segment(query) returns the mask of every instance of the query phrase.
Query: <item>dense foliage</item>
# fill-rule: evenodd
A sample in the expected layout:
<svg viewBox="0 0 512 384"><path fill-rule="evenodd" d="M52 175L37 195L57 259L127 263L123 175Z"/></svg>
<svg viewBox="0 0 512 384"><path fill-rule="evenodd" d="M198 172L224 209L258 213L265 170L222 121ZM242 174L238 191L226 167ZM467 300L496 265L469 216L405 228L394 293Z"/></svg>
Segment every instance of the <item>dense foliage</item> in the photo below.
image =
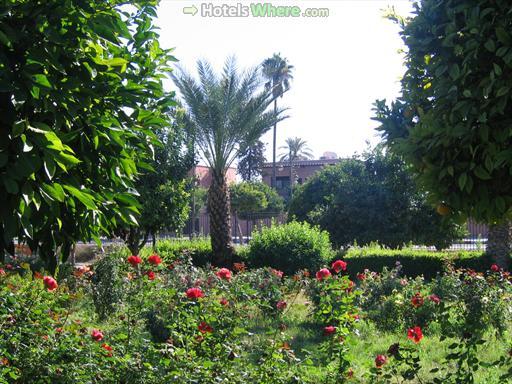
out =
<svg viewBox="0 0 512 384"><path fill-rule="evenodd" d="M256 215L263 216L272 215L276 215L284 211L284 200L277 192L266 184L261 182L241 182L230 186L230 198L232 211L239 215L239 217L244 219L253 217Z"/></svg>
<svg viewBox="0 0 512 384"><path fill-rule="evenodd" d="M512 43L510 2L505 0L467 1L450 1L424 0L416 4L413 16L409 19L396 19L401 27L401 36L407 48L405 58L406 72L402 80L402 96L389 106L380 100L376 105L376 119L382 124L380 128L390 148L402 156L418 175L421 182L430 191L435 202L444 204L455 214L469 215L476 219L490 223L508 217L512 206L511 167L512 163L511 148Z"/></svg>
<svg viewBox="0 0 512 384"><path fill-rule="evenodd" d="M169 52L160 48L152 20L156 11L156 1L142 0L131 1L132 7L121 7L127 2L118 0L96 1L66 1L52 0L41 2L23 0L2 2L0 10L0 112L2 119L0 134L0 197L3 203L0 208L0 259L6 251L13 254L13 238L28 242L30 248L44 259L51 270L56 268L59 249L63 260L67 258L72 244L78 240L98 239L100 234L109 233L116 225L135 224L138 204L131 189L133 179L149 152L150 144L156 140L152 129L169 126L168 111L173 102L171 96L162 89L162 75L169 70L168 64L173 59Z"/></svg>
<svg viewBox="0 0 512 384"><path fill-rule="evenodd" d="M375 241L393 248L412 242L424 245L433 245L439 248L445 248L463 236L462 227L441 216L427 203L425 194L418 190L412 177L401 160L397 157L387 153L379 146L373 150L351 159L343 160L335 166L327 167L310 178L305 184L297 187L289 208L290 217L297 220L305 220L329 232L332 240L337 246L345 246L353 243L368 244Z"/></svg>
<svg viewBox="0 0 512 384"><path fill-rule="evenodd" d="M261 178L262 173L263 165L266 161L265 154L265 144L261 140L257 140L253 145L248 146L242 150L239 156L237 167L237 171L241 178L245 181L255 181Z"/></svg>
<svg viewBox="0 0 512 384"><path fill-rule="evenodd" d="M195 268L186 256L171 260L158 254L130 255L127 250L115 248L95 265L60 271L58 280L30 270L28 264L17 262L0 267L0 383L115 383L138 384L199 382L209 384L222 382L276 384L324 383L331 384L347 381L357 383L503 383L512 378L512 363L510 339L511 275L494 265L483 274L468 270L451 270L429 283L401 275L400 267L381 273L362 271L353 282L345 272L352 266L341 258L318 269L288 277L273 268L248 269L241 262L230 268Z"/></svg>
<svg viewBox="0 0 512 384"><path fill-rule="evenodd" d="M292 222L287 224L263 228L259 231L254 233L247 252L248 261L255 267L268 266L281 270L287 274L293 274L300 270L307 269L312 271L317 269L323 264L331 260L334 255L329 238L328 233L306 223Z"/></svg>
<svg viewBox="0 0 512 384"><path fill-rule="evenodd" d="M140 216L137 226L132 226L119 231L132 253L137 255L151 235L155 246L157 233L163 230L180 232L189 217L191 181L188 177L188 172L194 164L194 159L191 136L191 132L188 132L184 119L184 112L181 108L177 108L172 111L173 123L171 127L160 129L155 132L161 144L155 147L153 159L148 162L152 169L151 171L143 171L137 178L135 185L141 205Z"/></svg>
<svg viewBox="0 0 512 384"><path fill-rule="evenodd" d="M483 251L450 251L438 252L408 248L399 249L390 249L377 245L372 245L364 247L352 247L343 255L350 263L349 271L353 277L361 270L368 269L373 271L380 272L385 268L391 269L394 268L397 262L401 264L402 272L408 276L414 277L422 275L427 279L434 278L437 274L442 273L448 263L453 264L458 267L471 268L480 271L484 270L489 266L490 261Z"/></svg>

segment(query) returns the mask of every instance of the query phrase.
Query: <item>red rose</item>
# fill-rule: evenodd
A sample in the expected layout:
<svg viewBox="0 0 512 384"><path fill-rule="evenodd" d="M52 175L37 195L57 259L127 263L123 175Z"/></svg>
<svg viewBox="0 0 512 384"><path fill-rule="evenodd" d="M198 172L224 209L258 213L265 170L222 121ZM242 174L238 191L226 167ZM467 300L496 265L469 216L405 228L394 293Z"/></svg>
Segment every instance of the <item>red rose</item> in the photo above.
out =
<svg viewBox="0 0 512 384"><path fill-rule="evenodd" d="M223 298L219 301L220 304L224 306L228 306L229 305L229 301L227 299Z"/></svg>
<svg viewBox="0 0 512 384"><path fill-rule="evenodd" d="M106 356L108 357L112 357L113 353L112 355L113 348L107 344L105 343L104 342L101 346L101 348L103 348L106 352L107 350L107 352Z"/></svg>
<svg viewBox="0 0 512 384"><path fill-rule="evenodd" d="M320 269L316 274L316 277L318 281L321 281L331 276L331 275L330 271L326 268L322 268L324 269Z"/></svg>
<svg viewBox="0 0 512 384"><path fill-rule="evenodd" d="M331 268L337 273L339 273L341 271L346 271L347 267L347 263L341 260L337 260L333 262Z"/></svg>
<svg viewBox="0 0 512 384"><path fill-rule="evenodd" d="M204 294L201 289L196 287L192 287L187 290L186 293L187 298L192 299L196 299L204 297Z"/></svg>
<svg viewBox="0 0 512 384"><path fill-rule="evenodd" d="M146 277L147 276L149 280L154 280L155 278L155 274L154 272L150 270L151 271L147 271L146 273Z"/></svg>
<svg viewBox="0 0 512 384"><path fill-rule="evenodd" d="M498 272L500 269L498 265L496 264L492 264L490 268L493 272Z"/></svg>
<svg viewBox="0 0 512 384"><path fill-rule="evenodd" d="M358 280L362 281L366 279L366 275L363 273L358 273L356 276Z"/></svg>
<svg viewBox="0 0 512 384"><path fill-rule="evenodd" d="M43 279L43 283L45 287L46 287L48 291L53 291L57 289L58 287L58 285L56 281L53 277L49 276L44 276Z"/></svg>
<svg viewBox="0 0 512 384"><path fill-rule="evenodd" d="M420 327L418 326L416 326L408 330L407 335L407 337L415 343L419 343L423 337L422 331Z"/></svg>
<svg viewBox="0 0 512 384"><path fill-rule="evenodd" d="M420 293L418 292L412 297L411 301L412 305L416 308L420 307L424 304L424 300Z"/></svg>
<svg viewBox="0 0 512 384"><path fill-rule="evenodd" d="M127 258L127 262L131 264L134 268L135 267L142 262L142 260L139 256L133 255L132 255Z"/></svg>
<svg viewBox="0 0 512 384"><path fill-rule="evenodd" d="M332 335L332 334L336 333L336 327L332 326L327 326L323 328L323 334L326 336Z"/></svg>
<svg viewBox="0 0 512 384"><path fill-rule="evenodd" d="M278 301L276 305L276 308L279 310L283 310L287 307L287 303L284 301Z"/></svg>
<svg viewBox="0 0 512 384"><path fill-rule="evenodd" d="M204 334L207 333L211 333L213 332L213 328L205 322L203 320L198 326L198 330L202 333Z"/></svg>
<svg viewBox="0 0 512 384"><path fill-rule="evenodd" d="M432 294L429 296L429 300L436 304L439 304L441 300L437 295L433 294Z"/></svg>
<svg viewBox="0 0 512 384"><path fill-rule="evenodd" d="M148 262L153 265L158 265L162 263L162 259L156 254L154 254L148 257Z"/></svg>
<svg viewBox="0 0 512 384"><path fill-rule="evenodd" d="M0 276L5 276L6 274L5 270L1 268L0 269Z"/></svg>
<svg viewBox="0 0 512 384"><path fill-rule="evenodd" d="M384 355L377 355L375 359L375 364L377 368L381 368L387 361L387 357Z"/></svg>
<svg viewBox="0 0 512 384"><path fill-rule="evenodd" d="M94 329L91 332L91 338L96 341L100 341L102 340L104 336L102 332L100 330Z"/></svg>
<svg viewBox="0 0 512 384"><path fill-rule="evenodd" d="M221 279L229 281L231 278L231 272L229 269L225 268L220 268L216 273L217 277L218 277Z"/></svg>
<svg viewBox="0 0 512 384"><path fill-rule="evenodd" d="M275 269L271 268L270 270L276 277L281 278L282 278L284 273L282 271Z"/></svg>

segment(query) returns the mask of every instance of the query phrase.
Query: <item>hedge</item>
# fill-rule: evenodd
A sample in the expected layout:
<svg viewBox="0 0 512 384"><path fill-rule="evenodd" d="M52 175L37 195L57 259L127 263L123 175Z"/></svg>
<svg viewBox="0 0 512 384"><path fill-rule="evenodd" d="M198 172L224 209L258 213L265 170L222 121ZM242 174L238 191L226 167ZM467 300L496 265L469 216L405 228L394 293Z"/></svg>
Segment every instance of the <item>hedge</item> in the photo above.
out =
<svg viewBox="0 0 512 384"><path fill-rule="evenodd" d="M397 262L401 262L403 274L412 277L422 275L428 279L435 277L437 273L442 272L447 263L451 263L456 267L470 268L479 271L488 270L492 262L488 256L482 251L434 251L413 249L409 248L403 249L388 249L374 246L359 248L360 247L350 248L346 253L338 255L348 263L348 270L352 277L366 269L377 272L381 272L384 266L390 269L395 267Z"/></svg>
<svg viewBox="0 0 512 384"><path fill-rule="evenodd" d="M161 240L156 243L157 253L167 262L171 262L185 255L189 255L192 259L193 264L197 266L204 266L207 264L212 262L213 256L210 239L206 237L200 237L190 240L187 239L181 240L174 239L170 240ZM235 253L234 262L240 262L246 257L244 250L240 249L242 247L235 247ZM141 256L146 257L153 253L152 247L146 245L141 252Z"/></svg>

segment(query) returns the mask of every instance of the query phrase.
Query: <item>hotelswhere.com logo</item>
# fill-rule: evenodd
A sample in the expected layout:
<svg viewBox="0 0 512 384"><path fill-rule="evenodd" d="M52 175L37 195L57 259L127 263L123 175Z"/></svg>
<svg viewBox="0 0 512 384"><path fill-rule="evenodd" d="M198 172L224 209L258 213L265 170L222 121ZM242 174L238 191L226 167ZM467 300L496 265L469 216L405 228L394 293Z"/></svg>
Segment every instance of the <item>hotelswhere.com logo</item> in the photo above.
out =
<svg viewBox="0 0 512 384"><path fill-rule="evenodd" d="M202 17L240 17L281 18L290 17L294 18L303 17L329 17L329 8L303 8L297 5L279 5L271 3L266 3L260 2L256 3L244 4L240 3L234 4L202 3L198 5L187 6L183 8L183 13L194 16L198 14Z"/></svg>

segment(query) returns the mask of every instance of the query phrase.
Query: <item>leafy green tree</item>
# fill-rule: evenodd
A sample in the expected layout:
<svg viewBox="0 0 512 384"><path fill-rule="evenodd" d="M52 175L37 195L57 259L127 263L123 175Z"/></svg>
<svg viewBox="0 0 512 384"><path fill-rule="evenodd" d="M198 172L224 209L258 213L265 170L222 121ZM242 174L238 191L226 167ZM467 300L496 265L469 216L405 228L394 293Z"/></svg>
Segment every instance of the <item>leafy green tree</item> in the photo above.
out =
<svg viewBox="0 0 512 384"><path fill-rule="evenodd" d="M133 255L137 255L142 247L146 244L151 235L154 249L156 245L156 236L161 230L181 231L185 224L189 214L190 182L187 176L188 172L194 164L194 156L190 133L185 126L183 109L177 109L173 112L174 120L173 125L168 128L159 129L156 133L162 145L155 147L154 159L149 163L154 171L146 171L138 176L135 186L139 194L139 200L141 204L141 213L138 226L134 225L119 231Z"/></svg>
<svg viewBox="0 0 512 384"><path fill-rule="evenodd" d="M241 182L230 186L230 194L232 211L237 213L241 219L245 219L249 218L253 215L257 214L264 215L275 215L284 211L284 200L276 191L267 185L261 182Z"/></svg>
<svg viewBox="0 0 512 384"><path fill-rule="evenodd" d="M242 151L240 155L237 168L238 168L238 172L244 181L253 181L261 176L263 167L263 164L267 161L264 154L265 148L265 144L261 140L257 140L253 145L249 146Z"/></svg>
<svg viewBox="0 0 512 384"><path fill-rule="evenodd" d="M73 243L79 240L99 239L99 235L111 233L116 226L135 224L138 211L138 203L132 192L133 180L139 168L144 166L151 144L157 140L152 131L169 125L168 111L173 103L172 97L162 87L162 75L170 70L168 64L173 58L168 50L160 49L152 18L156 15L157 1L133 0L128 8L125 1L115 0L96 1L90 0L52 0L42 1L20 0L1 2L0 11L0 113L2 117L0 133L0 197L3 203L0 208L0 256L13 252L13 240L24 241L44 260L51 271L55 270L59 260L66 260Z"/></svg>
<svg viewBox="0 0 512 384"><path fill-rule="evenodd" d="M261 212L267 208L268 204L265 194L256 188L255 189L251 183L244 182L230 185L231 210L241 218L246 218L252 214L259 212Z"/></svg>
<svg viewBox="0 0 512 384"><path fill-rule="evenodd" d="M267 111L275 98L270 89L263 89L260 75L256 69L240 72L234 59L230 58L226 62L220 76L214 72L209 63L199 60L197 64L199 82L184 70L173 76L174 82L179 89L186 104L195 133L195 142L204 161L211 168L212 180L208 194L208 210L210 218L210 232L215 264L228 264L233 256L231 233L229 194L226 178L226 172L243 148L251 145L276 123L284 118L281 110Z"/></svg>
<svg viewBox="0 0 512 384"><path fill-rule="evenodd" d="M290 82L293 78L293 74L294 66L289 64L287 59L282 57L278 54L274 53L273 56L264 60L261 65L262 74L267 81L265 85L267 89L271 90L274 97L274 112L277 112L277 98L282 97L284 93L290 88ZM273 154L272 161L273 165L271 186L275 188L276 182L276 155L277 121L273 127Z"/></svg>
<svg viewBox="0 0 512 384"><path fill-rule="evenodd" d="M420 182L430 193L434 202L440 205L440 211L464 218L468 216L491 225L491 236L496 229L503 235L501 245L489 238L489 251L504 268L509 264L510 234L508 223L512 206L512 102L512 43L510 2L504 0L464 1L448 1L425 0L415 4L414 17L405 20L392 16L400 24L402 38L407 47L405 62L407 70L402 80L402 97L388 106L382 100L376 103L376 118L381 124L380 129L391 150L403 157L416 173Z"/></svg>
<svg viewBox="0 0 512 384"><path fill-rule="evenodd" d="M456 224L435 214L434 209L426 203L425 195L417 190L414 181L399 158L387 154L378 147L374 150L363 154L362 156L344 160L337 165L327 167L312 177L304 184L296 189L288 211L291 219L304 220L321 227L330 233L332 241L338 246L350 245L355 241L359 244L367 244L371 242L378 242L384 245L395 248L410 242L444 248L450 245L452 241L461 237L463 233L462 228Z"/></svg>

